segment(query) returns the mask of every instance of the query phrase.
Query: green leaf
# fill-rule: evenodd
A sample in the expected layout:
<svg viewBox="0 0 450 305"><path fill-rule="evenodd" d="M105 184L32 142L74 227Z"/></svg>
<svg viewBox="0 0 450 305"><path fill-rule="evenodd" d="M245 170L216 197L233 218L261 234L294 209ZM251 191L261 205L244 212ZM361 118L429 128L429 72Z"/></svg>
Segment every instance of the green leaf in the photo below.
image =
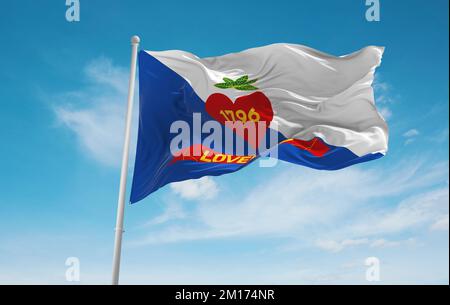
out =
<svg viewBox="0 0 450 305"><path fill-rule="evenodd" d="M218 88L223 89L232 88L233 86L233 84L231 83L220 83L213 85Z"/></svg>
<svg viewBox="0 0 450 305"><path fill-rule="evenodd" d="M249 91L254 90L258 90L258 88L252 85L245 84L243 85L234 86L234 88L238 90Z"/></svg>
<svg viewBox="0 0 450 305"><path fill-rule="evenodd" d="M254 79L250 80L248 75L245 75L240 77L234 81L230 78L226 77L223 78L224 83L221 83L215 84L215 87L222 89L234 88L238 90L243 90L247 91L254 90L258 90L258 88L250 84L254 84L258 79Z"/></svg>
<svg viewBox="0 0 450 305"><path fill-rule="evenodd" d="M244 75L246 76L243 76L239 78L234 82L236 86L237 85L242 85L246 83L248 79L248 75Z"/></svg>
<svg viewBox="0 0 450 305"><path fill-rule="evenodd" d="M250 80L245 83L247 85L249 85L254 83L259 79L252 79L254 80Z"/></svg>
<svg viewBox="0 0 450 305"><path fill-rule="evenodd" d="M223 79L225 82L226 83L234 84L234 81L232 79L225 77Z"/></svg>

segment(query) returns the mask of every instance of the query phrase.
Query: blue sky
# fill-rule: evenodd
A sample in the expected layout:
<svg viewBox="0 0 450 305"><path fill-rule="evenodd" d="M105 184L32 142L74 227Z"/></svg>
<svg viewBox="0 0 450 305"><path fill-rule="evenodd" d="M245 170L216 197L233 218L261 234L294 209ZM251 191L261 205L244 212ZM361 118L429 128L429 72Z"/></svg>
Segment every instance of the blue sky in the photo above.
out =
<svg viewBox="0 0 450 305"><path fill-rule="evenodd" d="M1 3L0 22L1 139L0 212L0 283L65 283L66 257L79 257L81 264L81 283L109 283L110 279L121 146L122 142L131 35L140 34L143 48L151 50L183 49L202 56L213 56L277 42L304 44L331 54L344 55L368 45L386 46L382 65L377 71L375 88L377 102L390 127L390 151L385 158L336 172L322 172L284 163L272 169L252 166L233 174L168 186L135 205L126 207L121 283L244 284L366 283L364 259L372 256L379 257L382 283L449 283L448 183L449 93L448 82L448 1L381 1L381 21L369 23L365 19L364 0L342 1L247 1L237 4L220 1L131 1L81 0L81 22L70 23L65 20L65 1L6 0Z"/></svg>

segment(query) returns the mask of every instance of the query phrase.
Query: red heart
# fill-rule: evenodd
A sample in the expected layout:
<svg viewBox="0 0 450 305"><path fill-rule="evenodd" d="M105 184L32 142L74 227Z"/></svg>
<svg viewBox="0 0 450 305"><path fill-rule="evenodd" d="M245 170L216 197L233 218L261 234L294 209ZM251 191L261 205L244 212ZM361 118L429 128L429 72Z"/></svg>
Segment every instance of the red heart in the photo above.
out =
<svg viewBox="0 0 450 305"><path fill-rule="evenodd" d="M236 131L236 133L247 141L254 147L258 147L259 140L264 136L269 125L273 118L273 110L269 99L261 92L255 92L251 94L237 98L234 103L225 94L215 93L208 97L205 107L208 114L223 125L228 121L240 121L244 123L254 121L265 122L265 127L264 134L258 133L258 128L256 125L256 139L248 138L248 133Z"/></svg>

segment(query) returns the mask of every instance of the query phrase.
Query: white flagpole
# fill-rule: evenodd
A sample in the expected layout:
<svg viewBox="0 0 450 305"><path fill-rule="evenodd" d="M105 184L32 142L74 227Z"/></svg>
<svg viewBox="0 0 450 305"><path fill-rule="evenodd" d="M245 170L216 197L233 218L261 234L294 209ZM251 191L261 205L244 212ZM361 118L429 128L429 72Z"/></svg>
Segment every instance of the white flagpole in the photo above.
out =
<svg viewBox="0 0 450 305"><path fill-rule="evenodd" d="M115 231L115 239L113 259L112 285L118 285L119 281L119 277L121 253L122 237L123 232L124 213L126 189L129 153L130 135L134 94L135 89L136 71L138 47L141 39L137 36L133 36L131 39L132 50L131 61L128 95L126 118L125 135L122 160L120 184L118 200L117 215Z"/></svg>

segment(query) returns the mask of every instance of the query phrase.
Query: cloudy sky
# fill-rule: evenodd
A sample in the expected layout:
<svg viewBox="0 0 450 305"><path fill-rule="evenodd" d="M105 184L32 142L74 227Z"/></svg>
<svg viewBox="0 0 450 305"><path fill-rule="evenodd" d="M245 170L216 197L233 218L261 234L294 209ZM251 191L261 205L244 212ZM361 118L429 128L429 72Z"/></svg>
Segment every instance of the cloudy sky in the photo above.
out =
<svg viewBox="0 0 450 305"><path fill-rule="evenodd" d="M377 105L390 126L390 151L384 158L335 172L323 172L281 162L275 168L259 168L256 163L234 174L168 185L135 205L126 207L121 283L186 284L246 284L367 283L365 259L376 256L380 261L381 283L449 283L449 186L448 1L381 1L381 21L369 23L365 18L365 1L246 1L241 3L213 1L186 2L81 0L81 21L74 23L66 22L64 1L5 0L0 11L0 34L2 38L0 79L1 171L0 182L0 283L48 283L65 284L66 258L78 257L81 265L81 284L110 283L113 241L129 62L129 39L132 34L140 34L143 48L151 50L182 49L202 56L213 56L277 42L304 44L334 55L344 55L368 45L386 46L382 66L378 69L375 86ZM134 159L137 120L134 120L132 154Z"/></svg>

